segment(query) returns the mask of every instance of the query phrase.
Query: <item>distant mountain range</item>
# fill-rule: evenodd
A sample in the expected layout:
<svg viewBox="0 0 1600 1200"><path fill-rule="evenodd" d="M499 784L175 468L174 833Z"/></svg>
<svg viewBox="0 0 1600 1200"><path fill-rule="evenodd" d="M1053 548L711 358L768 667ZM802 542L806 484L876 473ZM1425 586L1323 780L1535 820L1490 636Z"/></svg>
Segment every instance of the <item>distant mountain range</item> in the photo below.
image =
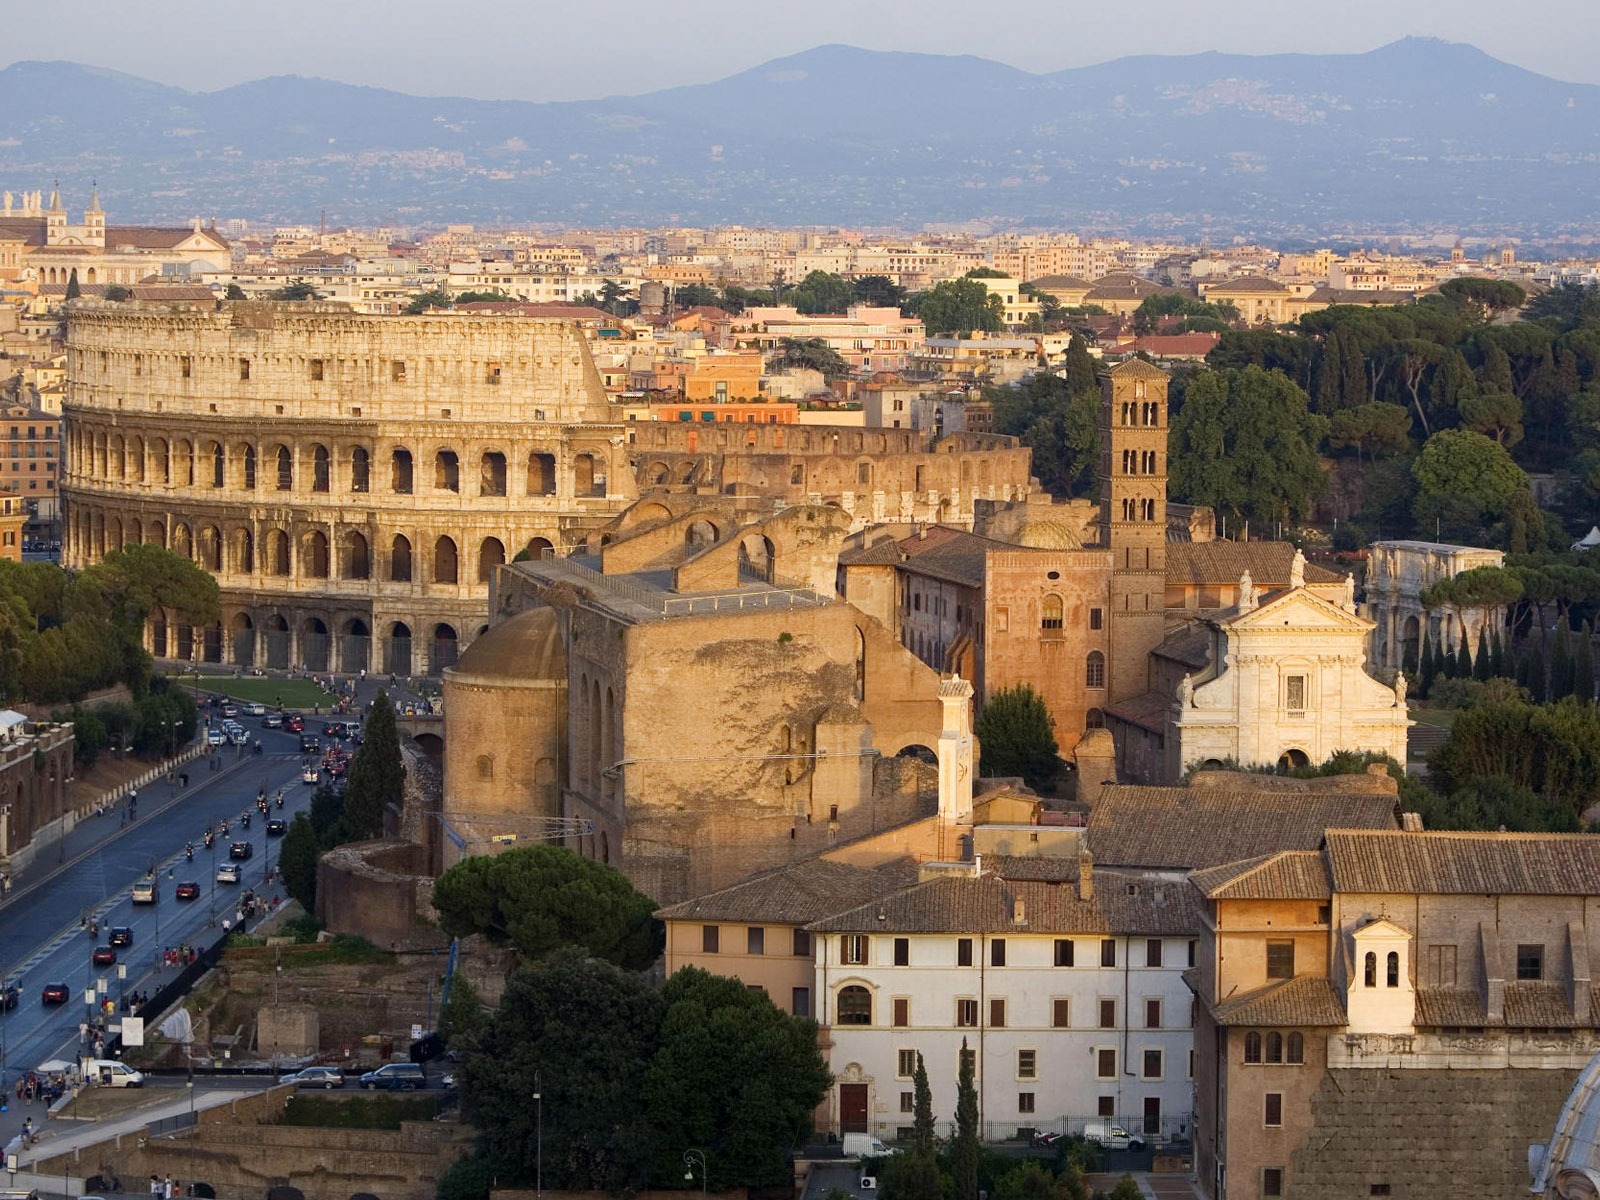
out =
<svg viewBox="0 0 1600 1200"><path fill-rule="evenodd" d="M974 222L1179 236L1319 238L1381 230L1600 241L1600 86L1563 83L1501 62L1468 45L1410 38L1361 55L1141 56L1039 76L983 59L821 47L707 84L585 102L540 103L423 97L300 77L276 77L202 94L68 62L18 62L0 73L0 188L47 190L58 177L74 211L94 178L114 222L176 222L194 214L312 223L324 207L335 224L708 225L722 223L900 227Z"/></svg>

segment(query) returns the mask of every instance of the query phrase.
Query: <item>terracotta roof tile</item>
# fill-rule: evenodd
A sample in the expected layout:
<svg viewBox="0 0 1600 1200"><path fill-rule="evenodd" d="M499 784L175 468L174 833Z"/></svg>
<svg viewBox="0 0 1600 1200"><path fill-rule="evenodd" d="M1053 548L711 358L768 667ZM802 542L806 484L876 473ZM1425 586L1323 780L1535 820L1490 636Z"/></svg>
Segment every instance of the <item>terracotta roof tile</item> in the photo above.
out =
<svg viewBox="0 0 1600 1200"><path fill-rule="evenodd" d="M1289 850L1316 850L1328 829L1395 829L1395 796L1382 794L1293 792L1251 788L1246 775L1235 786L1194 788L1117 785L1105 788L1091 810L1087 838L1097 863L1113 866L1176 869L1199 869Z"/></svg>
<svg viewBox="0 0 1600 1200"><path fill-rule="evenodd" d="M1343 822L1327 835L1328 854L1335 889L1342 893L1593 895L1600 895L1600 839L1592 835L1440 832L1406 833L1371 830L1353 830Z"/></svg>
<svg viewBox="0 0 1600 1200"><path fill-rule="evenodd" d="M1475 989L1454 987L1425 987L1416 989L1414 1019L1417 1026L1430 1028L1447 1027L1484 1027L1490 1024L1479 993Z"/></svg>
<svg viewBox="0 0 1600 1200"><path fill-rule="evenodd" d="M1229 999L1212 1007L1212 1016L1219 1026L1269 1026L1340 1027L1346 1024L1345 1009L1332 982L1322 977L1298 976Z"/></svg>
<svg viewBox="0 0 1600 1200"><path fill-rule="evenodd" d="M1191 880L1209 900L1257 899L1330 899L1331 889L1324 857L1320 851L1301 850L1282 852L1197 871L1190 876Z"/></svg>
<svg viewBox="0 0 1600 1200"><path fill-rule="evenodd" d="M908 859L869 869L814 857L657 911L657 918L683 920L728 920L802 925L907 886L916 880L916 866Z"/></svg>
<svg viewBox="0 0 1600 1200"><path fill-rule="evenodd" d="M1205 585L1236 584L1245 570L1249 570L1255 587L1264 590L1280 589L1288 586L1295 548L1291 543L1274 541L1240 542L1218 540L1209 542L1176 542L1168 544L1166 560L1166 580L1169 585ZM1344 576L1312 563L1306 563L1304 577L1307 583L1339 583Z"/></svg>

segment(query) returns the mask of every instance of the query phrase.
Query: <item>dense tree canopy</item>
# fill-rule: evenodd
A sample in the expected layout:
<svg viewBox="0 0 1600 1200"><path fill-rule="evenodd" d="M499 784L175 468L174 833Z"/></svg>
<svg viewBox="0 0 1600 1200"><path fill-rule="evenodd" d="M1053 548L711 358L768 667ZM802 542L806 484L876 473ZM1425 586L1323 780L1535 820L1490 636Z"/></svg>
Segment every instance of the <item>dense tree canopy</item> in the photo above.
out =
<svg viewBox="0 0 1600 1200"><path fill-rule="evenodd" d="M579 946L595 956L635 970L649 965L659 953L659 930L652 916L655 906L614 869L553 844L513 848L497 855L469 857L444 872L435 883L433 899L443 930L453 936L480 934L499 944L512 946L524 961L536 960L565 947Z"/></svg>
<svg viewBox="0 0 1600 1200"><path fill-rule="evenodd" d="M1441 539L1468 541L1474 539L1489 522L1509 514L1514 496L1528 492L1528 478L1502 445L1482 434L1460 429L1440 431L1427 441L1411 468L1419 488L1415 504L1416 522L1425 529L1433 525Z"/></svg>
<svg viewBox="0 0 1600 1200"><path fill-rule="evenodd" d="M1048 792L1053 788L1061 770L1052 720L1041 696L1028 684L1020 684L1011 688L1002 688L988 698L979 713L974 730L979 740L981 752L980 774L987 777L1020 777L1035 791Z"/></svg>
<svg viewBox="0 0 1600 1200"><path fill-rule="evenodd" d="M811 271L793 290L789 296L790 301L800 314L843 314L856 299L855 290L851 283L839 275L821 271Z"/></svg>
<svg viewBox="0 0 1600 1200"><path fill-rule="evenodd" d="M849 365L840 354L821 338L804 339L783 339L778 361L780 365L796 368L818 370L829 383L849 374Z"/></svg>
<svg viewBox="0 0 1600 1200"><path fill-rule="evenodd" d="M1000 297L975 278L962 278L943 281L912 298L911 308L922 321L929 335L946 334L967 335L975 331L1000 332L1004 327L1004 309Z"/></svg>
<svg viewBox="0 0 1600 1200"><path fill-rule="evenodd" d="M1066 376L1040 373L1019 384L986 387L983 395L993 405L995 429L1016 437L1032 451L1032 470L1046 490L1061 496L1082 495L1092 487L1099 454L1100 395L1090 365L1088 386L1074 385L1072 367Z"/></svg>
<svg viewBox="0 0 1600 1200"><path fill-rule="evenodd" d="M357 840L382 835L385 811L391 806L398 808L402 801L405 775L394 711L385 691L380 691L371 708L363 729L363 742L351 761L344 798L344 814L349 836Z"/></svg>

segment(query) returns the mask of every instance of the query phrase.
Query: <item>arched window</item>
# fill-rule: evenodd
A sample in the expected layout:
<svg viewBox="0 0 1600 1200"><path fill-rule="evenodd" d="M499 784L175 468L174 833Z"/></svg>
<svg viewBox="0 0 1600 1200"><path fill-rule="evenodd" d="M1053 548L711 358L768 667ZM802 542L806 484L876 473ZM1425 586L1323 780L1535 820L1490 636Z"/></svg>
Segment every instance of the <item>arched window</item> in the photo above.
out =
<svg viewBox="0 0 1600 1200"><path fill-rule="evenodd" d="M1086 686L1090 688L1105 688L1105 661L1104 654L1099 651L1091 651L1087 656L1085 678Z"/></svg>
<svg viewBox="0 0 1600 1200"><path fill-rule="evenodd" d="M1364 955L1363 982L1364 987L1373 988L1377 986L1377 955L1370 951Z"/></svg>
<svg viewBox="0 0 1600 1200"><path fill-rule="evenodd" d="M211 487L220 488L224 487L225 469L225 452L223 446L219 443L212 443L209 448L209 452L211 459Z"/></svg>
<svg viewBox="0 0 1600 1200"><path fill-rule="evenodd" d="M1400 957L1398 952L1391 951L1387 954L1386 967L1386 986L1392 988L1398 987L1400 982Z"/></svg>
<svg viewBox="0 0 1600 1200"><path fill-rule="evenodd" d="M1304 1039L1302 1034L1298 1032L1291 1032L1287 1039L1287 1063L1295 1065L1300 1065L1304 1063Z"/></svg>
<svg viewBox="0 0 1600 1200"><path fill-rule="evenodd" d="M1047 631L1060 631L1063 626L1063 601L1059 595L1047 594L1043 599L1041 611L1041 629Z"/></svg>
<svg viewBox="0 0 1600 1200"><path fill-rule="evenodd" d="M851 985L843 988L838 995L836 1005L836 1017L838 1025L872 1025L872 997L867 988L859 985Z"/></svg>
<svg viewBox="0 0 1600 1200"><path fill-rule="evenodd" d="M329 577L329 550L327 537L321 530L313 530L308 533L303 541L301 566L305 575L311 578L324 579Z"/></svg>
<svg viewBox="0 0 1600 1200"><path fill-rule="evenodd" d="M313 446L313 491L325 493L330 490L330 458L328 448L320 443Z"/></svg>
<svg viewBox="0 0 1600 1200"><path fill-rule="evenodd" d="M370 481L370 454L366 448L358 446L351 451L351 492L356 493L365 493L369 491Z"/></svg>
<svg viewBox="0 0 1600 1200"><path fill-rule="evenodd" d="M269 549L271 574L285 578L291 574L290 551L290 543L287 533L280 529L269 532Z"/></svg>
<svg viewBox="0 0 1600 1200"><path fill-rule="evenodd" d="M1244 1043L1244 1055L1243 1059L1244 1063L1259 1064L1262 1060L1262 1039L1260 1033L1252 1030L1246 1033Z"/></svg>
<svg viewBox="0 0 1600 1200"><path fill-rule="evenodd" d="M1268 1033L1266 1037L1266 1048L1265 1059L1268 1064L1281 1064L1283 1060L1283 1039L1281 1034L1275 1030Z"/></svg>
<svg viewBox="0 0 1600 1200"><path fill-rule="evenodd" d="M435 462L434 485L435 489L456 492L460 491L459 462L457 454L452 450L445 449L437 452Z"/></svg>
<svg viewBox="0 0 1600 1200"><path fill-rule="evenodd" d="M476 758L476 768L478 780L492 780L494 775L493 758L489 755L481 755Z"/></svg>
<svg viewBox="0 0 1600 1200"><path fill-rule="evenodd" d="M434 561L433 582L441 584L454 584L458 582L458 558L456 543L449 536L442 536L437 539L434 550Z"/></svg>
<svg viewBox="0 0 1600 1200"><path fill-rule="evenodd" d="M480 546L478 576L479 582L485 583L489 582L494 569L505 563L505 547L499 539L491 537L485 539Z"/></svg>
<svg viewBox="0 0 1600 1200"><path fill-rule="evenodd" d="M241 485L244 490L254 490L257 485L257 464L256 451L254 445L246 444L243 448L241 453L242 467L242 478Z"/></svg>
<svg viewBox="0 0 1600 1200"><path fill-rule="evenodd" d="M413 573L411 542L403 535L396 535L393 539L390 557L390 580L394 582L411 582Z"/></svg>
<svg viewBox="0 0 1600 1200"><path fill-rule="evenodd" d="M293 484L293 464L292 455L288 447L280 445L276 451L276 464L277 474L276 489L282 491L292 490Z"/></svg>
<svg viewBox="0 0 1600 1200"><path fill-rule="evenodd" d="M393 491L399 494L413 494L413 460L410 450L396 447L392 454L391 471L391 486Z"/></svg>
<svg viewBox="0 0 1600 1200"><path fill-rule="evenodd" d="M526 494L530 496L543 496L554 495L556 490L556 471L555 457L551 454L539 452L529 453L526 476Z"/></svg>
<svg viewBox="0 0 1600 1200"><path fill-rule="evenodd" d="M367 580L371 573L371 555L367 539L361 532L349 531L346 535L344 560L342 573L345 578L357 580Z"/></svg>
<svg viewBox="0 0 1600 1200"><path fill-rule="evenodd" d="M507 472L505 455L498 451L487 451L482 454L480 462L480 495L491 497L504 497L507 493Z"/></svg>

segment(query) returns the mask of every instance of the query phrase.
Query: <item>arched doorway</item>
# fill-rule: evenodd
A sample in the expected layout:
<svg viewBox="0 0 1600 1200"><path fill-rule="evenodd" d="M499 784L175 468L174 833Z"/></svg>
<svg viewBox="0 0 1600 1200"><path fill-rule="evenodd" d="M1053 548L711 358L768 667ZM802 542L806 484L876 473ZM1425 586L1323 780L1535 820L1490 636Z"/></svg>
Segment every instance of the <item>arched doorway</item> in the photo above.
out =
<svg viewBox="0 0 1600 1200"><path fill-rule="evenodd" d="M356 674L367 669L369 660L371 639L369 626L360 618L352 618L345 622L340 635L339 670L347 674Z"/></svg>
<svg viewBox="0 0 1600 1200"><path fill-rule="evenodd" d="M402 622L395 622L390 628L384 651L384 668L391 676L408 676L412 674L412 636L408 625Z"/></svg>
<svg viewBox="0 0 1600 1200"><path fill-rule="evenodd" d="M287 620L281 615L274 615L267 618L264 625L266 665L271 668L286 669L290 664L290 630Z"/></svg>
<svg viewBox="0 0 1600 1200"><path fill-rule="evenodd" d="M775 571L775 547L769 538L759 535L751 535L742 540L739 547L739 573L741 581L773 583Z"/></svg>
<svg viewBox="0 0 1600 1200"><path fill-rule="evenodd" d="M308 617L301 626L301 661L307 669L320 672L328 669L330 658L329 632L327 624L318 617Z"/></svg>
<svg viewBox="0 0 1600 1200"><path fill-rule="evenodd" d="M454 628L448 624L440 623L434 627L430 657L429 674L436 675L445 668L454 665L458 656L458 637Z"/></svg>
<svg viewBox="0 0 1600 1200"><path fill-rule="evenodd" d="M202 631L202 656L204 661L208 663L219 663L223 662L224 640L223 629L220 622L215 622L205 626Z"/></svg>
<svg viewBox="0 0 1600 1200"><path fill-rule="evenodd" d="M498 538L490 537L483 540L479 551L478 577L479 583L489 583L495 568L505 564L505 549L503 544Z"/></svg>
<svg viewBox="0 0 1600 1200"><path fill-rule="evenodd" d="M236 665L248 667L254 665L255 653L255 631L253 623L249 615L245 613L238 613L232 620L232 660Z"/></svg>
<svg viewBox="0 0 1600 1200"><path fill-rule="evenodd" d="M549 540L542 537L534 537L529 539L524 553L529 560L539 561L552 555L553 545Z"/></svg>
<svg viewBox="0 0 1600 1200"><path fill-rule="evenodd" d="M1303 750L1296 748L1289 748L1283 752L1277 764L1280 771L1288 771L1311 766L1309 757Z"/></svg>
<svg viewBox="0 0 1600 1200"><path fill-rule="evenodd" d="M1391 664L1407 671L1419 671L1420 620L1415 614L1406 618L1403 627L1398 661Z"/></svg>

